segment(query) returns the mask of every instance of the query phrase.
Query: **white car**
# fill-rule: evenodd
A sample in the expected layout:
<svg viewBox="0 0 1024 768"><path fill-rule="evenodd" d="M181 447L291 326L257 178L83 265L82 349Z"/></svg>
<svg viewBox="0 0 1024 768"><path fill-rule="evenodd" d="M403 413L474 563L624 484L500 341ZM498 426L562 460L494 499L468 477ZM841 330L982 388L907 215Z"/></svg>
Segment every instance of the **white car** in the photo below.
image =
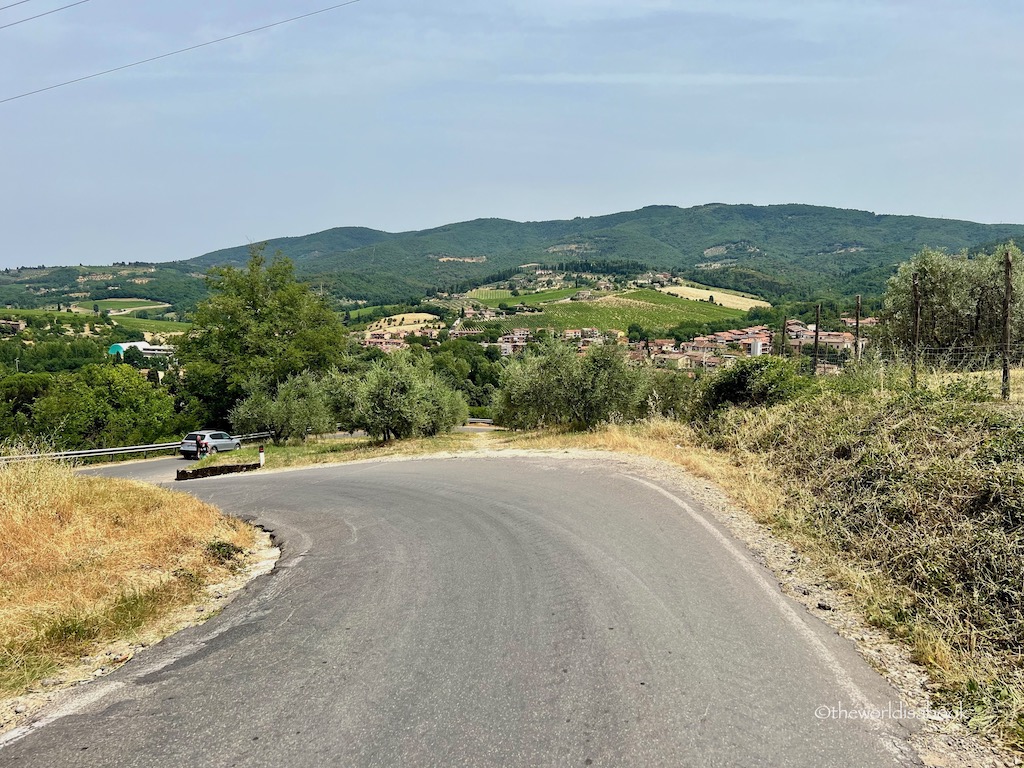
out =
<svg viewBox="0 0 1024 768"><path fill-rule="evenodd" d="M186 458L192 459L197 458L200 452L200 444L206 445L210 454L222 451L236 450L242 448L239 440L224 432L212 430L201 430L188 433L182 440L180 446L180 453Z"/></svg>

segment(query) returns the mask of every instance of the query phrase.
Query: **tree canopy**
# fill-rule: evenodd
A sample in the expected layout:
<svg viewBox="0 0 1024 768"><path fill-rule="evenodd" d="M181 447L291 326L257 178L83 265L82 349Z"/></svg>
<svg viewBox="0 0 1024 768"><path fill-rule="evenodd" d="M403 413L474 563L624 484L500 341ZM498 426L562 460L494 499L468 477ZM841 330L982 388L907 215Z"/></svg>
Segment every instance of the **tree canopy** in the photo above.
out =
<svg viewBox="0 0 1024 768"><path fill-rule="evenodd" d="M339 360L349 343L340 320L323 299L295 278L291 260L277 254L267 263L262 244L251 246L249 259L245 268L225 267L212 269L207 280L211 296L199 304L195 312L193 330L179 342L178 357L187 370L191 365L202 364L203 388L221 390L225 395L210 417L223 420L230 405L245 395L245 384L254 379L276 383L307 370L327 370Z"/></svg>

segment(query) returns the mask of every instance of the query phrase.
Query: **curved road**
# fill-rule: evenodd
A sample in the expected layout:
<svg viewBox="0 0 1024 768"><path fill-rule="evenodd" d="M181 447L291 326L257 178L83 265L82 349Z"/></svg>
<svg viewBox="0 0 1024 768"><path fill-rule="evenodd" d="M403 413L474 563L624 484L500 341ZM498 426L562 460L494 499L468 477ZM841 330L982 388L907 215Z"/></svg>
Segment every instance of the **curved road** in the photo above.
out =
<svg viewBox="0 0 1024 768"><path fill-rule="evenodd" d="M905 720L857 718L859 707L898 708L900 699L843 640L780 592L769 574L682 492L638 472L625 462L558 459L544 456L380 462L218 478L175 485L276 532L284 551L276 572L256 580L221 614L150 649L113 674L81 688L41 726L0 750L2 766L388 766L916 766L906 746ZM180 461L166 459L99 470L151 480L169 480Z"/></svg>

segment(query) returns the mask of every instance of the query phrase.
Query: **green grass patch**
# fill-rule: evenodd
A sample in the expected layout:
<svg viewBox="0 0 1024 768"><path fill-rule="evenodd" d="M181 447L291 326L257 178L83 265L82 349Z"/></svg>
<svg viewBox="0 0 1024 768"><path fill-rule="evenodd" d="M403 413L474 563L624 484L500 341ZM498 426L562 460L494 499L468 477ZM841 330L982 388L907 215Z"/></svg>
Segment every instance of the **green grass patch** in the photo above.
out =
<svg viewBox="0 0 1024 768"><path fill-rule="evenodd" d="M473 447L477 435L466 433L454 433L427 438L415 438L384 443L377 442L365 437L349 437L339 432L339 436L312 438L301 444L279 446L268 443L265 447L265 469L274 469L343 462L394 456L404 456L465 450ZM194 468L257 463L259 459L258 446L206 457L192 466Z"/></svg>
<svg viewBox="0 0 1024 768"><path fill-rule="evenodd" d="M493 300L498 301L510 298L512 294L511 290L499 289L492 289L480 288L470 291L466 294L467 298L485 301Z"/></svg>
<svg viewBox="0 0 1024 768"><path fill-rule="evenodd" d="M592 301L580 301L544 305L542 313L523 313L502 321L502 327L546 328L552 327L560 331L571 328L593 327L603 330L614 329L626 331L632 323L651 329L667 329L683 323L701 323L744 318L744 312L702 302L689 301L668 296L657 302L646 300L646 293L660 294L653 292L629 292L643 295L642 299L630 298L628 293L620 296L627 300L620 304Z"/></svg>
<svg viewBox="0 0 1024 768"><path fill-rule="evenodd" d="M166 334L171 333L186 333L192 328L192 324L185 322L177 322L161 320L145 319L129 316L116 316L115 318L111 318L114 322L126 328L146 332Z"/></svg>

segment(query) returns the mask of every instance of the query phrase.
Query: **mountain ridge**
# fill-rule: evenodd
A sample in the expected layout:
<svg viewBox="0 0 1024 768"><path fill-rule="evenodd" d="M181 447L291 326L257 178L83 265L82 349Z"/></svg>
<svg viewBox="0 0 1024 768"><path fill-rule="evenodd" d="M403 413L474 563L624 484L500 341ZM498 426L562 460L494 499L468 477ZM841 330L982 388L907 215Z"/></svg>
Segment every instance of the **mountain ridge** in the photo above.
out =
<svg viewBox="0 0 1024 768"><path fill-rule="evenodd" d="M480 218L419 230L394 233L362 227L337 227L306 235L267 240L269 252L280 251L294 261L299 275L327 283L335 295L366 300L389 300L454 290L528 263L552 264L579 259L638 261L652 268L675 270L707 284L753 292L775 301L855 293L878 294L897 264L925 246L959 251L1013 238L1024 239L1024 224L990 224L794 203L771 205L709 203L688 208L656 204L633 210L589 217L521 222L502 218ZM197 268L245 263L247 245L214 251L179 263Z"/></svg>

